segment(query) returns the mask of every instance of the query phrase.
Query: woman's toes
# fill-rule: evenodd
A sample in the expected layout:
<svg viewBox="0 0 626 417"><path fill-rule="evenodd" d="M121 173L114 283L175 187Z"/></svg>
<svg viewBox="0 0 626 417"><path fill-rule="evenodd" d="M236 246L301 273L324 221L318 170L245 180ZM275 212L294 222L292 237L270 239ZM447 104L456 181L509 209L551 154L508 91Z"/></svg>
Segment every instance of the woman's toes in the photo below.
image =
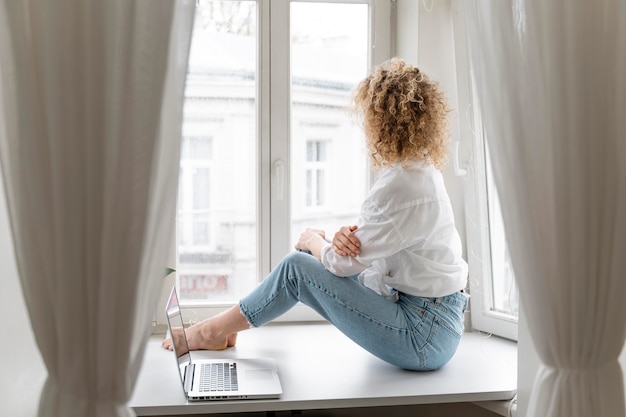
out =
<svg viewBox="0 0 626 417"><path fill-rule="evenodd" d="M171 349L171 339L164 339L162 342L162 347L166 349Z"/></svg>

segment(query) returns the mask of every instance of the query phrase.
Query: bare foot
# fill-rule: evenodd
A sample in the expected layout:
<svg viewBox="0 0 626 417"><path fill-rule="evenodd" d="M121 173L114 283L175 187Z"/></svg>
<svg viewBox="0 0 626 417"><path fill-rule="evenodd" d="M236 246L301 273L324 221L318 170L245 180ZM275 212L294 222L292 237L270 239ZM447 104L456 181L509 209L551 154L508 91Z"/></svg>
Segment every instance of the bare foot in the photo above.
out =
<svg viewBox="0 0 626 417"><path fill-rule="evenodd" d="M184 341L183 337L183 333L181 328L173 328L171 332L172 334L172 338L167 338L162 341L162 347L169 350L174 350L174 345L172 339L175 341L176 352L178 356L181 356L188 352L187 346L188 344Z"/></svg>
<svg viewBox="0 0 626 417"><path fill-rule="evenodd" d="M229 347L233 347L236 345L237 337L237 332L230 335L224 340L211 340L204 337L203 332L199 323L190 327L186 330L187 338L187 344L183 339L183 331L179 328L175 328L172 330L172 334L178 356L180 356L188 352L187 346L191 350L223 350ZM162 343L162 347L169 350L173 350L174 348L171 338L165 338Z"/></svg>
<svg viewBox="0 0 626 417"><path fill-rule="evenodd" d="M166 339L162 342L162 346L167 349L172 350L175 342L176 351L180 356L190 350L222 350L236 345L238 331L248 330L251 326L241 312L238 306L234 306L229 309L209 319L202 321L191 326L185 330L187 341L186 347L182 329L172 329L172 339Z"/></svg>

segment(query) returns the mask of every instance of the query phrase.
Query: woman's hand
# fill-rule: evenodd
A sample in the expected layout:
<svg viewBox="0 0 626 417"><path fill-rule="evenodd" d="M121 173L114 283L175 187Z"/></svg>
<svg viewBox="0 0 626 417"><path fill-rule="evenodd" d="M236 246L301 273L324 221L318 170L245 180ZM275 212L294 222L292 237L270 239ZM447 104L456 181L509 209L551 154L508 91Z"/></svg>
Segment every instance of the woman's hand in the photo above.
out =
<svg viewBox="0 0 626 417"><path fill-rule="evenodd" d="M321 248L326 244L325 237L325 233L323 230L306 228L306 230L302 232L300 236L298 241L295 246L296 249L306 251L310 251L312 255L319 259L320 259L321 255Z"/></svg>
<svg viewBox="0 0 626 417"><path fill-rule="evenodd" d="M358 226L355 225L351 226L342 226L339 230L333 237L332 246L336 253L342 256L350 256L355 257L360 254L360 242L353 232L357 230Z"/></svg>

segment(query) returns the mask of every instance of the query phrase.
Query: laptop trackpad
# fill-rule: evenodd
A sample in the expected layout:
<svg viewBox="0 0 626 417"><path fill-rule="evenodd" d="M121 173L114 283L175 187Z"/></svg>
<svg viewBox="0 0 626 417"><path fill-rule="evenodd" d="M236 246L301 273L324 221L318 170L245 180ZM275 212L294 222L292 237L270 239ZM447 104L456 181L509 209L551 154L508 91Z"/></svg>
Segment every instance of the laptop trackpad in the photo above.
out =
<svg viewBox="0 0 626 417"><path fill-rule="evenodd" d="M273 374L272 370L268 369L255 369L253 370L247 370L245 371L246 375L246 377L250 379L252 381L261 381L272 380L273 378Z"/></svg>

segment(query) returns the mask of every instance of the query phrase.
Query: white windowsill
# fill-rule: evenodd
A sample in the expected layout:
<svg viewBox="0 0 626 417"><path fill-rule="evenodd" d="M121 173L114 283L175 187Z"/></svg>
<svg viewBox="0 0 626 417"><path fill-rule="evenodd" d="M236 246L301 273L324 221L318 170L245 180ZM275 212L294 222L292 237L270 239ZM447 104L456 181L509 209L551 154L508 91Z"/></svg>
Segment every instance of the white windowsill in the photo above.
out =
<svg viewBox="0 0 626 417"><path fill-rule="evenodd" d="M443 369L432 372L413 372L401 370L383 362L356 345L331 325L324 323L282 323L242 332L236 347L219 352L198 352L202 355L217 357L273 357L277 362L284 394L278 400L262 400L188 403L184 397L172 352L166 351L159 346L163 335L153 335L148 344L144 363L130 404L138 416L181 415L260 411L300 410L462 402L472 402L489 407L489 403L513 399L517 386L517 344L494 336L488 337L478 333L468 333L464 335L456 355Z"/></svg>

